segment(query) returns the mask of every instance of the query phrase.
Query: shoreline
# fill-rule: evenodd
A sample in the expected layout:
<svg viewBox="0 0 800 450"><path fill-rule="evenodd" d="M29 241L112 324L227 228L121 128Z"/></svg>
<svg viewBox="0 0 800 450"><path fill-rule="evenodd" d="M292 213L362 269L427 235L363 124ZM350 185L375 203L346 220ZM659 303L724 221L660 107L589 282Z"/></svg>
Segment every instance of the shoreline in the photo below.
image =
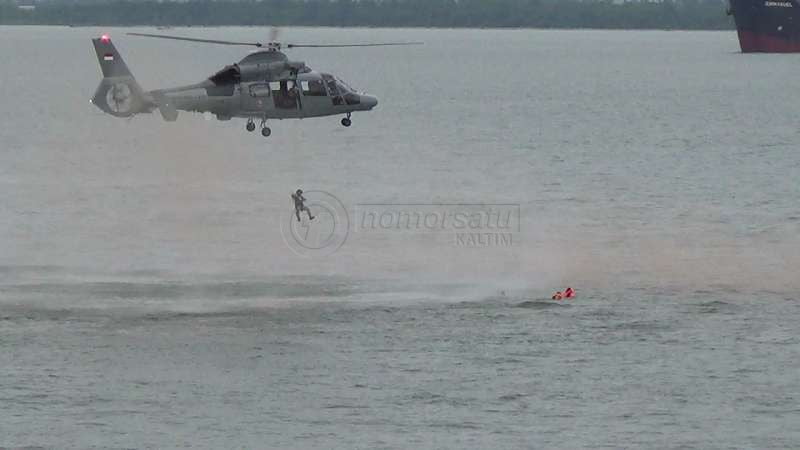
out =
<svg viewBox="0 0 800 450"><path fill-rule="evenodd" d="M391 30L455 30L498 31L645 31L668 32L736 32L735 27L727 28L609 28L573 27L474 27L394 26L350 25L346 26L324 25L249 25L235 24L213 25L174 25L152 24L106 24L102 23L74 25L51 23L8 24L0 23L0 27L49 27L72 28L92 28L103 27L126 28L161 28L165 30L174 29L207 29L230 28L297 28L320 29L360 29Z"/></svg>

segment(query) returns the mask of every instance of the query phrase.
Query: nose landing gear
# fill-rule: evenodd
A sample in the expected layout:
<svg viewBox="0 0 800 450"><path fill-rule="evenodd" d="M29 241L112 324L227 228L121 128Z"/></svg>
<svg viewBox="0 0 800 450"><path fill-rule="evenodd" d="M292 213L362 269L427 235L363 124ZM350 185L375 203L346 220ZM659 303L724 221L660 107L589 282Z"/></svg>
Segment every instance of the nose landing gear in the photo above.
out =
<svg viewBox="0 0 800 450"><path fill-rule="evenodd" d="M352 113L347 113L347 117L342 119L341 122L341 124L345 127L349 127L352 125L351 114Z"/></svg>
<svg viewBox="0 0 800 450"><path fill-rule="evenodd" d="M252 118L250 119L248 119L248 121L246 125L246 130L249 132L253 132L255 129L256 128L255 123L254 123Z"/></svg>

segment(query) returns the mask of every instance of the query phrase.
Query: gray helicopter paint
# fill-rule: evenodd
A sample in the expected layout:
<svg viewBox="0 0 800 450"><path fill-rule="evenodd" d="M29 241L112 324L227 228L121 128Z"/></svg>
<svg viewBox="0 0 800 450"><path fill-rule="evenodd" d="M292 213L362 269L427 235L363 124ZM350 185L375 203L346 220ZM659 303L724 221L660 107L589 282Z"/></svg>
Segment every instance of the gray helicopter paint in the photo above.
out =
<svg viewBox="0 0 800 450"><path fill-rule="evenodd" d="M172 121L177 119L178 111L183 111L214 114L220 120L228 120L232 118L261 119L291 119L343 115L358 111L369 111L377 105L378 101L375 97L356 92L331 75L314 72L302 62L289 61L285 55L275 49L263 50L250 54L234 65L226 67L217 74L200 83L168 89L155 90L146 92L141 89L116 48L107 36L92 40L104 76L91 102L101 110L117 117L129 117L143 113L150 113L158 109L165 120ZM302 88L310 83L320 83L325 87L323 96L318 90L315 96Z"/></svg>

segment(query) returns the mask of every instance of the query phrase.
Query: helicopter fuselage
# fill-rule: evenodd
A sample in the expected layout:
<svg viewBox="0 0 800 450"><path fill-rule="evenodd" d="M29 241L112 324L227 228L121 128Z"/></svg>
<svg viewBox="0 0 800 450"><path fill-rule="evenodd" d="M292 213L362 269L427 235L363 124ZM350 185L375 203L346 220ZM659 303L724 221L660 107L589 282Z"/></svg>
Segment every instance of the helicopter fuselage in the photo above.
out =
<svg viewBox="0 0 800 450"><path fill-rule="evenodd" d="M104 76L91 102L104 112L117 117L129 117L158 110L166 121L176 121L180 111L214 114L220 121L243 117L248 120L246 130L255 131L254 121L260 119L262 135L269 136L271 132L265 123L270 119L296 119L340 115L346 115L341 123L348 128L351 124L350 114L357 111L369 111L378 104L377 98L359 92L331 74L314 72L302 62L288 60L287 56L274 48L254 52L235 64L227 66L203 82L175 88L144 91L137 82L108 36L92 40Z"/></svg>
<svg viewBox="0 0 800 450"><path fill-rule="evenodd" d="M346 114L358 111L369 111L377 105L377 98L357 92L333 76L311 71L299 74L295 78L277 81L243 81L220 85L208 80L198 84L163 90L152 91L144 94L151 98L157 109L162 95L176 110L213 114L220 120L228 120L232 118L261 119L294 119Z"/></svg>

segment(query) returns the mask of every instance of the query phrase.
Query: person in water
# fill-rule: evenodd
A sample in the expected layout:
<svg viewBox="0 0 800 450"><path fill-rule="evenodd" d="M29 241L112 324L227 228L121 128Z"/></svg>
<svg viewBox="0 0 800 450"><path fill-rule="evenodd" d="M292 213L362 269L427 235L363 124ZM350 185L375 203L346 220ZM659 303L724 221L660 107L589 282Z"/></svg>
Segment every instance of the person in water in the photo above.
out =
<svg viewBox="0 0 800 450"><path fill-rule="evenodd" d="M570 287L569 287L562 293L561 291L557 291L551 298L554 300L559 300L570 299L575 297L575 291Z"/></svg>
<svg viewBox="0 0 800 450"><path fill-rule="evenodd" d="M306 200L303 195L303 190L299 189L291 195L294 202L295 212L298 222L301 221L300 214L303 211L307 212L310 221L314 219L311 213L310 209L305 206L304 203Z"/></svg>

